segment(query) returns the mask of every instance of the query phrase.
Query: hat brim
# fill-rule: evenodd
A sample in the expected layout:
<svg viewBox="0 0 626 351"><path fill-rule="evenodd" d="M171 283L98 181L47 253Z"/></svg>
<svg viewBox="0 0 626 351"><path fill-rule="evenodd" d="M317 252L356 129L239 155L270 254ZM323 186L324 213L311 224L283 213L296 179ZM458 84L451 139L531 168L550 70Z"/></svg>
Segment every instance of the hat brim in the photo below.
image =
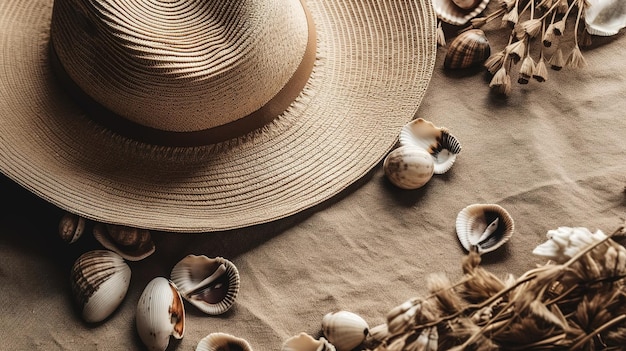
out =
<svg viewBox="0 0 626 351"><path fill-rule="evenodd" d="M401 127L413 118L424 95L433 71L436 51L435 33L436 17L429 1L401 0L306 0L317 29L317 59L311 79L298 99L288 110L264 128L238 139L214 145L190 148L153 146L129 140L106 130L90 120L56 81L49 59L49 29L53 0L4 0L0 6L0 171L24 187L60 208L97 221L172 232L208 232L244 227L280 219L314 206L336 195L372 170L395 144Z"/></svg>

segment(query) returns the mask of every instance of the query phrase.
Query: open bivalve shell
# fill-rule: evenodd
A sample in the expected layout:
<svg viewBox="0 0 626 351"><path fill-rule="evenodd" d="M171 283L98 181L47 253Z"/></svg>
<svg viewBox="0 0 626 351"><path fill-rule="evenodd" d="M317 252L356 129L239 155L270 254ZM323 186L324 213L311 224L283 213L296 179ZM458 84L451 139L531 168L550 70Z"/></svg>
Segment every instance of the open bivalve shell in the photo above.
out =
<svg viewBox="0 0 626 351"><path fill-rule="evenodd" d="M461 151L462 147L459 141L445 127L438 127L422 118L418 118L406 124L402 129L399 136L400 145L418 147L423 149L429 153L433 158L434 164L434 174L441 174L445 173L451 168L455 161L457 156Z"/></svg>
<svg viewBox="0 0 626 351"><path fill-rule="evenodd" d="M313 337L306 333L303 332L286 340L283 344L281 351L336 351L336 348L327 340L323 337L321 337L317 340L313 338Z"/></svg>
<svg viewBox="0 0 626 351"><path fill-rule="evenodd" d="M96 323L102 321L112 314L121 303L126 295L130 283L131 273L130 268L118 254L107 250L94 250L82 254L74 263L71 270L70 278L72 294L84 320L90 323Z"/></svg>
<svg viewBox="0 0 626 351"><path fill-rule="evenodd" d="M463 26L471 19L477 16L484 11L490 0L432 0L433 7L438 17L444 22L457 26Z"/></svg>
<svg viewBox="0 0 626 351"><path fill-rule="evenodd" d="M324 335L331 344L335 347L337 351L348 351L353 349L365 340L369 332L369 327L367 322L361 317L354 313L346 311L330 312L324 316L322 320L322 330Z"/></svg>
<svg viewBox="0 0 626 351"><path fill-rule="evenodd" d="M154 243L148 230L117 225L98 223L94 227L93 232L94 236L98 242L106 248L115 252L127 260L132 261L138 261L143 259L154 253L155 249Z"/></svg>
<svg viewBox="0 0 626 351"><path fill-rule="evenodd" d="M626 2L623 0L587 0L590 5L585 8L585 13L584 17L587 32L593 35L602 36L611 36L617 34L622 28L626 27Z"/></svg>
<svg viewBox="0 0 626 351"><path fill-rule="evenodd" d="M240 283L239 272L233 263L221 257L212 258L202 255L188 255L176 264L171 271L171 279L177 286L183 298L198 308L205 313L212 315L222 314L232 307L238 294Z"/></svg>
<svg viewBox="0 0 626 351"><path fill-rule="evenodd" d="M136 323L137 331L142 341L149 350L159 351L163 351L167 348L171 336L177 339L181 339L184 335L185 323L185 313L182 299L174 283L163 277L156 277L148 283L139 299L136 311Z"/></svg>
<svg viewBox="0 0 626 351"><path fill-rule="evenodd" d="M200 340L195 350L198 351L252 351L252 348L248 342L244 339L225 333L215 332L217 333L212 333Z"/></svg>
<svg viewBox="0 0 626 351"><path fill-rule="evenodd" d="M493 204L473 204L460 211L456 219L456 230L459 240L465 249L469 251L475 248L481 254L493 251L501 246L509 240L513 234L514 230L514 223L513 219L507 211L499 205Z"/></svg>

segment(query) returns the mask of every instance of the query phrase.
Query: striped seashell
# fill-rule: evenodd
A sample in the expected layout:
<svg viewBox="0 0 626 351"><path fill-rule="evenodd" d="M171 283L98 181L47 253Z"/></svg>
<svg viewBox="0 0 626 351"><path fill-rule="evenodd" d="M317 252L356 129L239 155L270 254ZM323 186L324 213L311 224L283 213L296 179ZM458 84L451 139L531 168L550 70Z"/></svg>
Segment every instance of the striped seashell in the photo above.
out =
<svg viewBox="0 0 626 351"><path fill-rule="evenodd" d="M444 68L449 69L464 69L474 67L482 66L483 64L491 54L491 50L489 42L484 32L479 29L471 29L461 33L450 42L444 61Z"/></svg>
<svg viewBox="0 0 626 351"><path fill-rule="evenodd" d="M354 313L346 311L330 312L324 316L322 322L322 326L323 334L331 344L335 347L337 351L348 351L353 349L365 340L369 332L369 324L361 317Z"/></svg>
<svg viewBox="0 0 626 351"><path fill-rule="evenodd" d="M155 252L155 245L148 230L118 225L98 223L94 227L93 234L97 241L104 247L117 253L125 259L129 261L138 261L143 259Z"/></svg>
<svg viewBox="0 0 626 351"><path fill-rule="evenodd" d="M252 347L250 345L246 340L226 333L216 332L217 333L212 333L200 340L196 347L195 351L252 351Z"/></svg>
<svg viewBox="0 0 626 351"><path fill-rule="evenodd" d="M436 126L431 122L427 121L422 118L418 118L408 123L402 128L399 138L400 145L420 148L426 151L432 156L434 164L433 169L433 174L444 174L451 168L462 148L461 144L456 137L449 132L446 128Z"/></svg>
<svg viewBox="0 0 626 351"><path fill-rule="evenodd" d="M484 11L490 0L471 1L461 0L452 1L454 0L432 0L433 7L439 19L449 24L457 26L463 26L471 19L477 16ZM460 6L466 7L462 9Z"/></svg>
<svg viewBox="0 0 626 351"><path fill-rule="evenodd" d="M474 204L466 207L459 212L456 219L456 230L459 240L464 248L469 251L475 248L480 254L491 252L495 250L504 244L512 237L514 230L514 223L513 219L507 211L499 205L493 204Z"/></svg>

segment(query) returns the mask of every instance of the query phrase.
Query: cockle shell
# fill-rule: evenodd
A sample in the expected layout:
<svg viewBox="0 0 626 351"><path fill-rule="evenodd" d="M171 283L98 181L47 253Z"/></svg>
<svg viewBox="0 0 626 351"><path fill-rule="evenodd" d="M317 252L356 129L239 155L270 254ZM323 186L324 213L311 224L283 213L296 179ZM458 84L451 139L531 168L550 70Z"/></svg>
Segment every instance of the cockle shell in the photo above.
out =
<svg viewBox="0 0 626 351"><path fill-rule="evenodd" d="M201 339L196 347L195 351L252 351L252 348L248 342L244 339L226 333L216 332L208 335Z"/></svg>
<svg viewBox="0 0 626 351"><path fill-rule="evenodd" d="M82 235L84 231L86 224L86 220L82 217L69 212L66 212L62 217L59 223L59 234L62 240L70 244L76 242Z"/></svg>
<svg viewBox="0 0 626 351"><path fill-rule="evenodd" d="M98 223L94 227L93 232L94 236L98 242L108 249L114 251L127 260L132 261L137 261L145 258L154 253L155 249L154 243L148 230L117 225Z"/></svg>
<svg viewBox="0 0 626 351"><path fill-rule="evenodd" d="M149 282L142 293L137 304L136 315L136 323L137 331L142 341L149 350L159 351L163 351L167 348L171 336L177 339L181 339L184 335L185 323L185 313L182 299L174 283L163 277L156 277Z"/></svg>
<svg viewBox="0 0 626 351"><path fill-rule="evenodd" d="M622 0L587 0L590 6L586 6L584 18L587 32L593 35L602 36L611 36L617 34L622 28L626 27L626 1Z"/></svg>
<svg viewBox="0 0 626 351"><path fill-rule="evenodd" d="M418 118L404 125L400 133L399 140L401 146L411 146L421 148L428 152L432 157L434 162L434 166L433 170L434 174L441 174L445 173L451 168L462 148L461 144L456 137L449 132L446 128L436 126L431 122L427 121L422 118Z"/></svg>
<svg viewBox="0 0 626 351"><path fill-rule="evenodd" d="M111 251L105 250L94 250L82 254L75 262L72 267L70 276L71 288L74 299L81 312L82 317L86 322L93 323L102 321L112 314L121 303L126 295L129 286L131 275L131 271L129 267L119 255Z"/></svg>
<svg viewBox="0 0 626 351"><path fill-rule="evenodd" d="M456 230L459 240L465 249L469 251L476 248L480 254L493 251L501 246L509 240L513 234L514 230L514 223L513 219L507 211L499 205L493 204L474 204L466 207L459 212L456 219Z"/></svg>
<svg viewBox="0 0 626 351"><path fill-rule="evenodd" d="M363 342L369 333L369 327L366 321L361 317L354 313L346 311L340 311L336 312L332 312L325 315L322 320L322 330L324 335L331 344L335 347L337 351L347 351L351 350Z"/></svg>
<svg viewBox="0 0 626 351"><path fill-rule="evenodd" d="M383 166L385 174L390 181L395 185L403 189L417 189L424 185L431 179L434 172L434 163L433 159L429 153L423 149L412 146L402 146L395 149L388 154L384 161Z"/></svg>
<svg viewBox="0 0 626 351"><path fill-rule="evenodd" d="M490 0L471 1L472 3L476 3L472 8L470 2L470 1L463 0L457 0L458 3L467 8L462 8L452 0L432 0L433 7L438 17L444 22L457 26L463 26L471 19L477 16L484 11ZM460 1L464 1L462 5Z"/></svg>
<svg viewBox="0 0 626 351"><path fill-rule="evenodd" d="M462 69L481 66L491 54L491 48L488 40L484 32L480 29L470 29L461 33L452 40L448 46L444 62L444 68L449 69Z"/></svg>
<svg viewBox="0 0 626 351"><path fill-rule="evenodd" d="M239 273L235 265L227 259L220 257L212 258L202 255L188 255L176 264L172 269L170 278L175 283L184 299L191 303L205 313L212 315L217 315L226 312L234 303L238 293L240 284L240 280Z"/></svg>
<svg viewBox="0 0 626 351"><path fill-rule="evenodd" d="M281 351L336 351L336 348L327 340L323 337L321 337L317 340L308 334L303 332L286 340L283 344Z"/></svg>

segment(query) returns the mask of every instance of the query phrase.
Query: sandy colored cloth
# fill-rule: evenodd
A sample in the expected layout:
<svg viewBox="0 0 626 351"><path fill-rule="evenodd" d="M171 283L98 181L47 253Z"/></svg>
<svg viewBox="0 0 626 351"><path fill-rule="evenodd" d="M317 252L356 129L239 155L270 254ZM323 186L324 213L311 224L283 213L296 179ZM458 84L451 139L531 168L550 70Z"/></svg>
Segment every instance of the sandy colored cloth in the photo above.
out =
<svg viewBox="0 0 626 351"><path fill-rule="evenodd" d="M383 323L386 312L406 299L424 294L427 274L441 272L456 280L461 274L460 262L465 253L455 235L455 217L465 206L476 203L496 203L507 209L514 219L516 231L510 242L499 250L484 257L483 266L498 275L519 274L544 261L530 253L534 247L545 240L546 231L562 226L581 226L610 232L619 226L626 214L626 117L626 39L623 32L583 52L589 66L580 70L551 71L547 83L533 82L525 86L514 84L511 96L504 100L491 95L484 73L461 74L443 71L444 48L439 49L435 72L417 116L449 129L462 143L463 149L452 169L444 175L436 175L425 187L414 191L398 190L385 179L381 165L364 180L327 204L286 220L231 232L197 235L154 233L157 252L143 261L131 262L132 276L129 292L118 310L102 324L88 325L81 321L70 295L69 270L76 257L88 250L100 247L89 234L70 246L59 240L56 226L62 213L2 177L0 184L4 204L0 224L0 339L1 350L144 350L135 330L134 311L143 288L155 276L168 276L173 265L189 253L225 257L235 263L241 273L241 289L234 307L221 317L206 316L187 303L187 328L182 341L171 340L169 350L193 350L200 339L211 332L226 332L246 339L256 351L279 350L284 340L303 331L318 337L322 317L330 311L347 310L361 315L371 326ZM494 48L501 48L509 34L494 29L486 32Z"/></svg>

